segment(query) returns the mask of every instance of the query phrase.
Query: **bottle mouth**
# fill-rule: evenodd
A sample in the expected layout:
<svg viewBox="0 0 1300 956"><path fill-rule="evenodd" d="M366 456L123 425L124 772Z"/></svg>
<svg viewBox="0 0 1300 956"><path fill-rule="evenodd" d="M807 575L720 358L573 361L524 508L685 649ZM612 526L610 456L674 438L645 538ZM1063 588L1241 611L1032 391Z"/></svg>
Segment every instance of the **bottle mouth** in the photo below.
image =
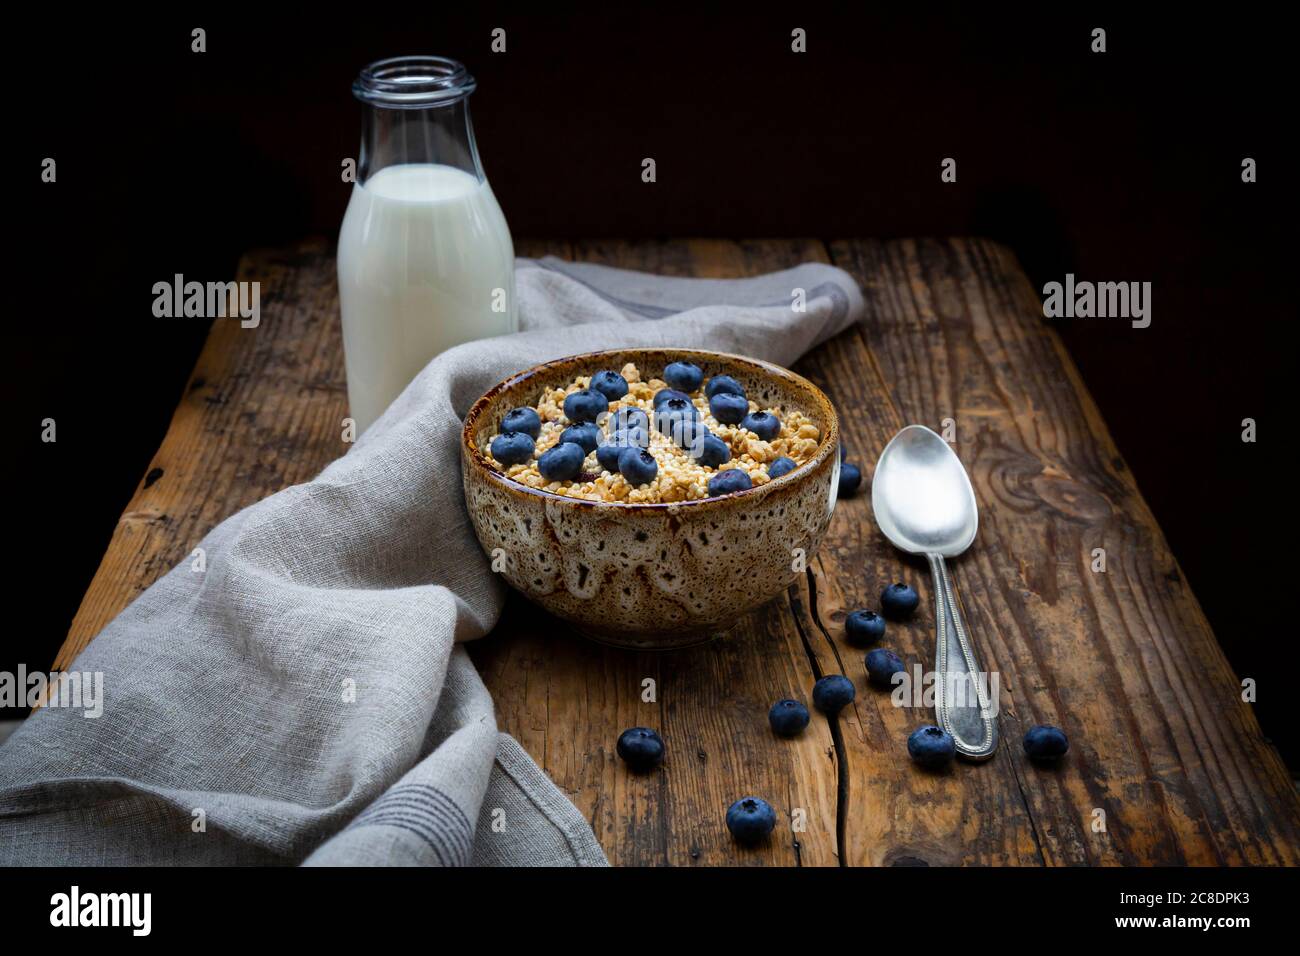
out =
<svg viewBox="0 0 1300 956"><path fill-rule="evenodd" d="M387 108L410 109L453 103L466 97L476 89L476 83L463 64L449 58L437 56L403 56L376 61L363 69L351 88L360 101Z"/></svg>

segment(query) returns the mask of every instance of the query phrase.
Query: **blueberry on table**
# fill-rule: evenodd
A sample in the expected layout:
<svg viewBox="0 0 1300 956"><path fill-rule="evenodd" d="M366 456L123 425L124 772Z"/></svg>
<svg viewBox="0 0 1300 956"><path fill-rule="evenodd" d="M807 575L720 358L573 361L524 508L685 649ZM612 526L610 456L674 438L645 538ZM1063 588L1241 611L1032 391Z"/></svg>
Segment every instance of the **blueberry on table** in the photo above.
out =
<svg viewBox="0 0 1300 956"><path fill-rule="evenodd" d="M628 394L629 387L625 378L620 374L611 370L603 370L595 373L591 378L590 389L602 393L610 402L619 399Z"/></svg>
<svg viewBox="0 0 1300 956"><path fill-rule="evenodd" d="M590 389L575 392L569 395L564 399L563 406L564 414L569 421L574 423L587 422L596 422L599 416L608 410L608 399L601 392Z"/></svg>
<svg viewBox="0 0 1300 956"><path fill-rule="evenodd" d="M771 805L761 798L750 796L736 801L727 809L726 823L734 839L743 844L756 844L766 839L776 826L776 814Z"/></svg>
<svg viewBox="0 0 1300 956"><path fill-rule="evenodd" d="M764 441L771 441L779 435L781 427L780 419L774 414L764 411L755 411L745 416L740 423L740 427L752 432Z"/></svg>
<svg viewBox="0 0 1300 956"><path fill-rule="evenodd" d="M889 586L882 591L880 600L882 611L886 618L897 621L906 619L914 613L919 604L919 596L915 589L900 582Z"/></svg>
<svg viewBox="0 0 1300 956"><path fill-rule="evenodd" d="M782 456L771 462L767 467L767 472L770 478L774 479L784 476L795 469L797 465L790 457Z"/></svg>
<svg viewBox="0 0 1300 956"><path fill-rule="evenodd" d="M699 465L716 468L730 461L731 457L730 447L721 439L706 431L702 437L691 445L688 450L691 456Z"/></svg>
<svg viewBox="0 0 1300 956"><path fill-rule="evenodd" d="M671 388L686 392L692 392L699 388L703 380L703 371L695 364L684 361L672 362L664 368L663 379Z"/></svg>
<svg viewBox="0 0 1300 956"><path fill-rule="evenodd" d="M709 479L707 487L710 496L714 497L746 490L752 487L752 481L746 473L737 468L733 468L718 472Z"/></svg>
<svg viewBox="0 0 1300 956"><path fill-rule="evenodd" d="M653 407L657 410L665 402L671 399L681 399L689 402L691 400L689 395L673 388L664 388L655 393L653 400Z"/></svg>
<svg viewBox="0 0 1300 956"><path fill-rule="evenodd" d="M633 727L623 732L618 739L616 750L618 755L630 769L640 772L652 769L662 761L665 748L661 737L655 730L644 727Z"/></svg>
<svg viewBox="0 0 1300 956"><path fill-rule="evenodd" d="M663 434L670 437L680 445L689 442L689 429L698 419L698 411L689 399L670 398L656 409L655 422L657 429Z"/></svg>
<svg viewBox="0 0 1300 956"><path fill-rule="evenodd" d="M951 735L937 726L927 725L916 729L908 738L908 752L914 762L923 767L930 769L942 768L952 761L956 753L955 742Z"/></svg>
<svg viewBox="0 0 1300 956"><path fill-rule="evenodd" d="M500 428L502 433L525 433L535 440L540 433L541 423L540 417L535 409L528 407L514 408L505 414L502 420Z"/></svg>
<svg viewBox="0 0 1300 956"><path fill-rule="evenodd" d="M581 446L571 442L561 442L539 456L537 467L542 477L548 481L562 481L574 479L581 471L586 454Z"/></svg>
<svg viewBox="0 0 1300 956"><path fill-rule="evenodd" d="M583 448L584 452L589 453L596 450L601 434L598 426L590 422L586 422L570 426L563 430L559 439L561 443L570 442L578 445Z"/></svg>
<svg viewBox="0 0 1300 956"><path fill-rule="evenodd" d="M884 637L886 627L884 618L875 612L870 610L863 609L852 611L845 619L845 633L850 643L859 646L863 646L875 643Z"/></svg>
<svg viewBox="0 0 1300 956"><path fill-rule="evenodd" d="M855 690L851 681L843 675L828 675L817 680L813 689L813 701L816 708L829 716L835 715L854 700Z"/></svg>
<svg viewBox="0 0 1300 956"><path fill-rule="evenodd" d="M748 414L749 406L748 401L744 396L731 393L724 392L711 397L709 401L710 412L719 423L733 425L740 424Z"/></svg>
<svg viewBox="0 0 1300 956"><path fill-rule="evenodd" d="M1054 761L1065 755L1069 748L1068 738L1061 729L1050 725L1037 725L1028 730L1023 739L1023 747L1026 754L1033 760L1047 762Z"/></svg>
<svg viewBox="0 0 1300 956"><path fill-rule="evenodd" d="M867 653L865 660L865 664L869 679L872 684L881 687L892 687L894 674L905 673L906 669L905 665L901 658L891 650L880 648L876 648Z"/></svg>
<svg viewBox="0 0 1300 956"><path fill-rule="evenodd" d="M648 484L656 477L658 469L657 463L653 455L647 450L634 447L624 448L619 456L618 463L619 471L629 484L636 486Z"/></svg>
<svg viewBox="0 0 1300 956"><path fill-rule="evenodd" d="M769 723L774 733L782 737L794 737L804 730L810 721L810 715L806 706L800 702L792 699L784 699L775 703L769 711Z"/></svg>
<svg viewBox="0 0 1300 956"><path fill-rule="evenodd" d="M641 408L634 406L624 406L617 409L610 417L606 425L611 435L616 433L625 431L631 428L640 428L649 431L650 423L648 414Z"/></svg>
<svg viewBox="0 0 1300 956"><path fill-rule="evenodd" d="M862 478L860 470L857 466L847 462L841 464L838 488L838 496L842 498L852 497L861 485Z"/></svg>
<svg viewBox="0 0 1300 956"><path fill-rule="evenodd" d="M706 398L712 399L716 394L729 393L745 397L746 393L742 385L732 377L724 375L719 375L711 377L705 391Z"/></svg>

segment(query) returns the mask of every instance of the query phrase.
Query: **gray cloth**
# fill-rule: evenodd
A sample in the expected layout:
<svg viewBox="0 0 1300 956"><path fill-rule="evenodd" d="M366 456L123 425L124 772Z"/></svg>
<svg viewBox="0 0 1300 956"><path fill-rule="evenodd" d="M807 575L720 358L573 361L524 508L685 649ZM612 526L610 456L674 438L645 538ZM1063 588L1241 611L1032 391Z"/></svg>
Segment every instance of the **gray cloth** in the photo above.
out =
<svg viewBox="0 0 1300 956"><path fill-rule="evenodd" d="M564 355L606 348L648 346L703 347L788 363L859 318L863 299L848 274L818 263L752 279L728 281L673 279L548 259L517 263L521 334L462 345L436 357L353 447L311 482L286 489L228 518L204 539L205 570L185 561L148 589L98 635L71 670L104 675L102 716L67 707L40 708L0 748L0 864L45 864L603 865L606 861L587 822L512 738L497 731L491 699L460 644L488 633L498 618L506 592L472 534L458 476L461 417L487 388L517 370ZM795 289L806 290L806 312L791 307Z"/></svg>

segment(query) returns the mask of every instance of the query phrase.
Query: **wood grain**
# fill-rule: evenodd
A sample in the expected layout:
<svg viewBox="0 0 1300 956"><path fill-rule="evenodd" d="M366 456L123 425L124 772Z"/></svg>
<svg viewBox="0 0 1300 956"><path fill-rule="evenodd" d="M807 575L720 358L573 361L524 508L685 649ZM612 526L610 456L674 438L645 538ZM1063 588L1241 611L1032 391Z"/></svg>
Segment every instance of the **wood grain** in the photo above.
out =
<svg viewBox="0 0 1300 956"><path fill-rule="evenodd" d="M587 816L612 862L624 864L1112 864L1295 863L1300 855L1300 802L1280 760L1268 745L1166 543L1075 370L1011 254L978 240L876 242L672 240L652 242L519 242L520 255L550 254L675 275L740 276L829 257L858 277L868 300L868 320L799 363L837 401L851 458L868 467L901 424L955 422L956 449L974 479L982 517L976 546L951 566L968 623L986 666L999 672L1003 748L990 764L919 774L906 759L905 735L933 713L901 706L866 686L862 650L846 645L841 624L848 609L877 605L879 589L897 577L915 583L926 599L914 622L891 628L884 643L928 668L934 652L926 568L894 552L873 527L867 491L841 505L807 579L710 646L663 654L634 654L592 644L513 597L497 630L471 649L496 702L499 725L516 737ZM245 256L238 278L263 282L263 322L255 331L217 320L162 445L123 516L54 666L65 667L111 617L171 566L187 557L208 529L243 506L312 475L344 450L340 427L346 404L332 255L323 242ZM808 699L813 680L824 673L845 673L860 687L856 705L831 724L819 716L798 741L778 741L766 730L766 709L782 695ZM727 837L721 819L728 802L749 792L764 796L806 826L756 851L739 852ZM670 745L665 767L644 777L625 774L611 751L618 732L638 723L657 727ZM1072 737L1072 752L1061 768L1043 769L1026 762L1017 745L1024 726L1056 722ZM1106 549L1107 572L1091 571L1092 550ZM1096 810L1105 811L1105 832L1093 830Z"/></svg>
<svg viewBox="0 0 1300 956"><path fill-rule="evenodd" d="M869 689L842 720L849 780L847 863L911 862L992 864L1294 864L1297 859L1297 799L1283 764L1266 741L1165 541L1059 339L1042 321L1040 303L1011 255L991 242L833 242L832 259L858 277L868 298L869 321L803 360L799 369L827 390L841 411L845 440L866 472L891 434L906 423L955 426L956 449L972 477L980 507L980 533L970 553L950 564L964 612L985 667L999 674L1002 747L990 765L958 765L942 777L918 774L906 764L904 741L909 728L932 720L931 711L892 707L889 696ZM908 625L891 625L885 641L910 663L933 661L933 600L926 566L893 550L873 526L867 493L838 507L830 532L795 603L823 669L838 668L865 687L863 654L844 643L843 618L853 607L877 607L879 590L897 577L922 591L922 611ZM1073 741L1070 757L1058 768L1041 768L1024 759L1018 740L1035 722L1061 725ZM1092 571L1095 548L1106 550L1106 572Z"/></svg>

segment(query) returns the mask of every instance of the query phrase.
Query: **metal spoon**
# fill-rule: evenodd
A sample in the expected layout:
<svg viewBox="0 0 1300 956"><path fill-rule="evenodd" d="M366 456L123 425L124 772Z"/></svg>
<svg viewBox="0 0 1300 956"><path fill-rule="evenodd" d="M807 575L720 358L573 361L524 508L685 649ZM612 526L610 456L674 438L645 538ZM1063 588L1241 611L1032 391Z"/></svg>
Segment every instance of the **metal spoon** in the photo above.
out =
<svg viewBox="0 0 1300 956"><path fill-rule="evenodd" d="M972 485L958 457L941 437L924 426L912 425L903 428L883 450L872 480L872 504L878 527L895 546L909 553L925 555L932 571L937 625L935 710L939 725L953 736L959 754L976 761L990 758L997 747L997 724L987 698L986 683L965 630L944 560L962 554L974 540L978 525L978 512Z"/></svg>

